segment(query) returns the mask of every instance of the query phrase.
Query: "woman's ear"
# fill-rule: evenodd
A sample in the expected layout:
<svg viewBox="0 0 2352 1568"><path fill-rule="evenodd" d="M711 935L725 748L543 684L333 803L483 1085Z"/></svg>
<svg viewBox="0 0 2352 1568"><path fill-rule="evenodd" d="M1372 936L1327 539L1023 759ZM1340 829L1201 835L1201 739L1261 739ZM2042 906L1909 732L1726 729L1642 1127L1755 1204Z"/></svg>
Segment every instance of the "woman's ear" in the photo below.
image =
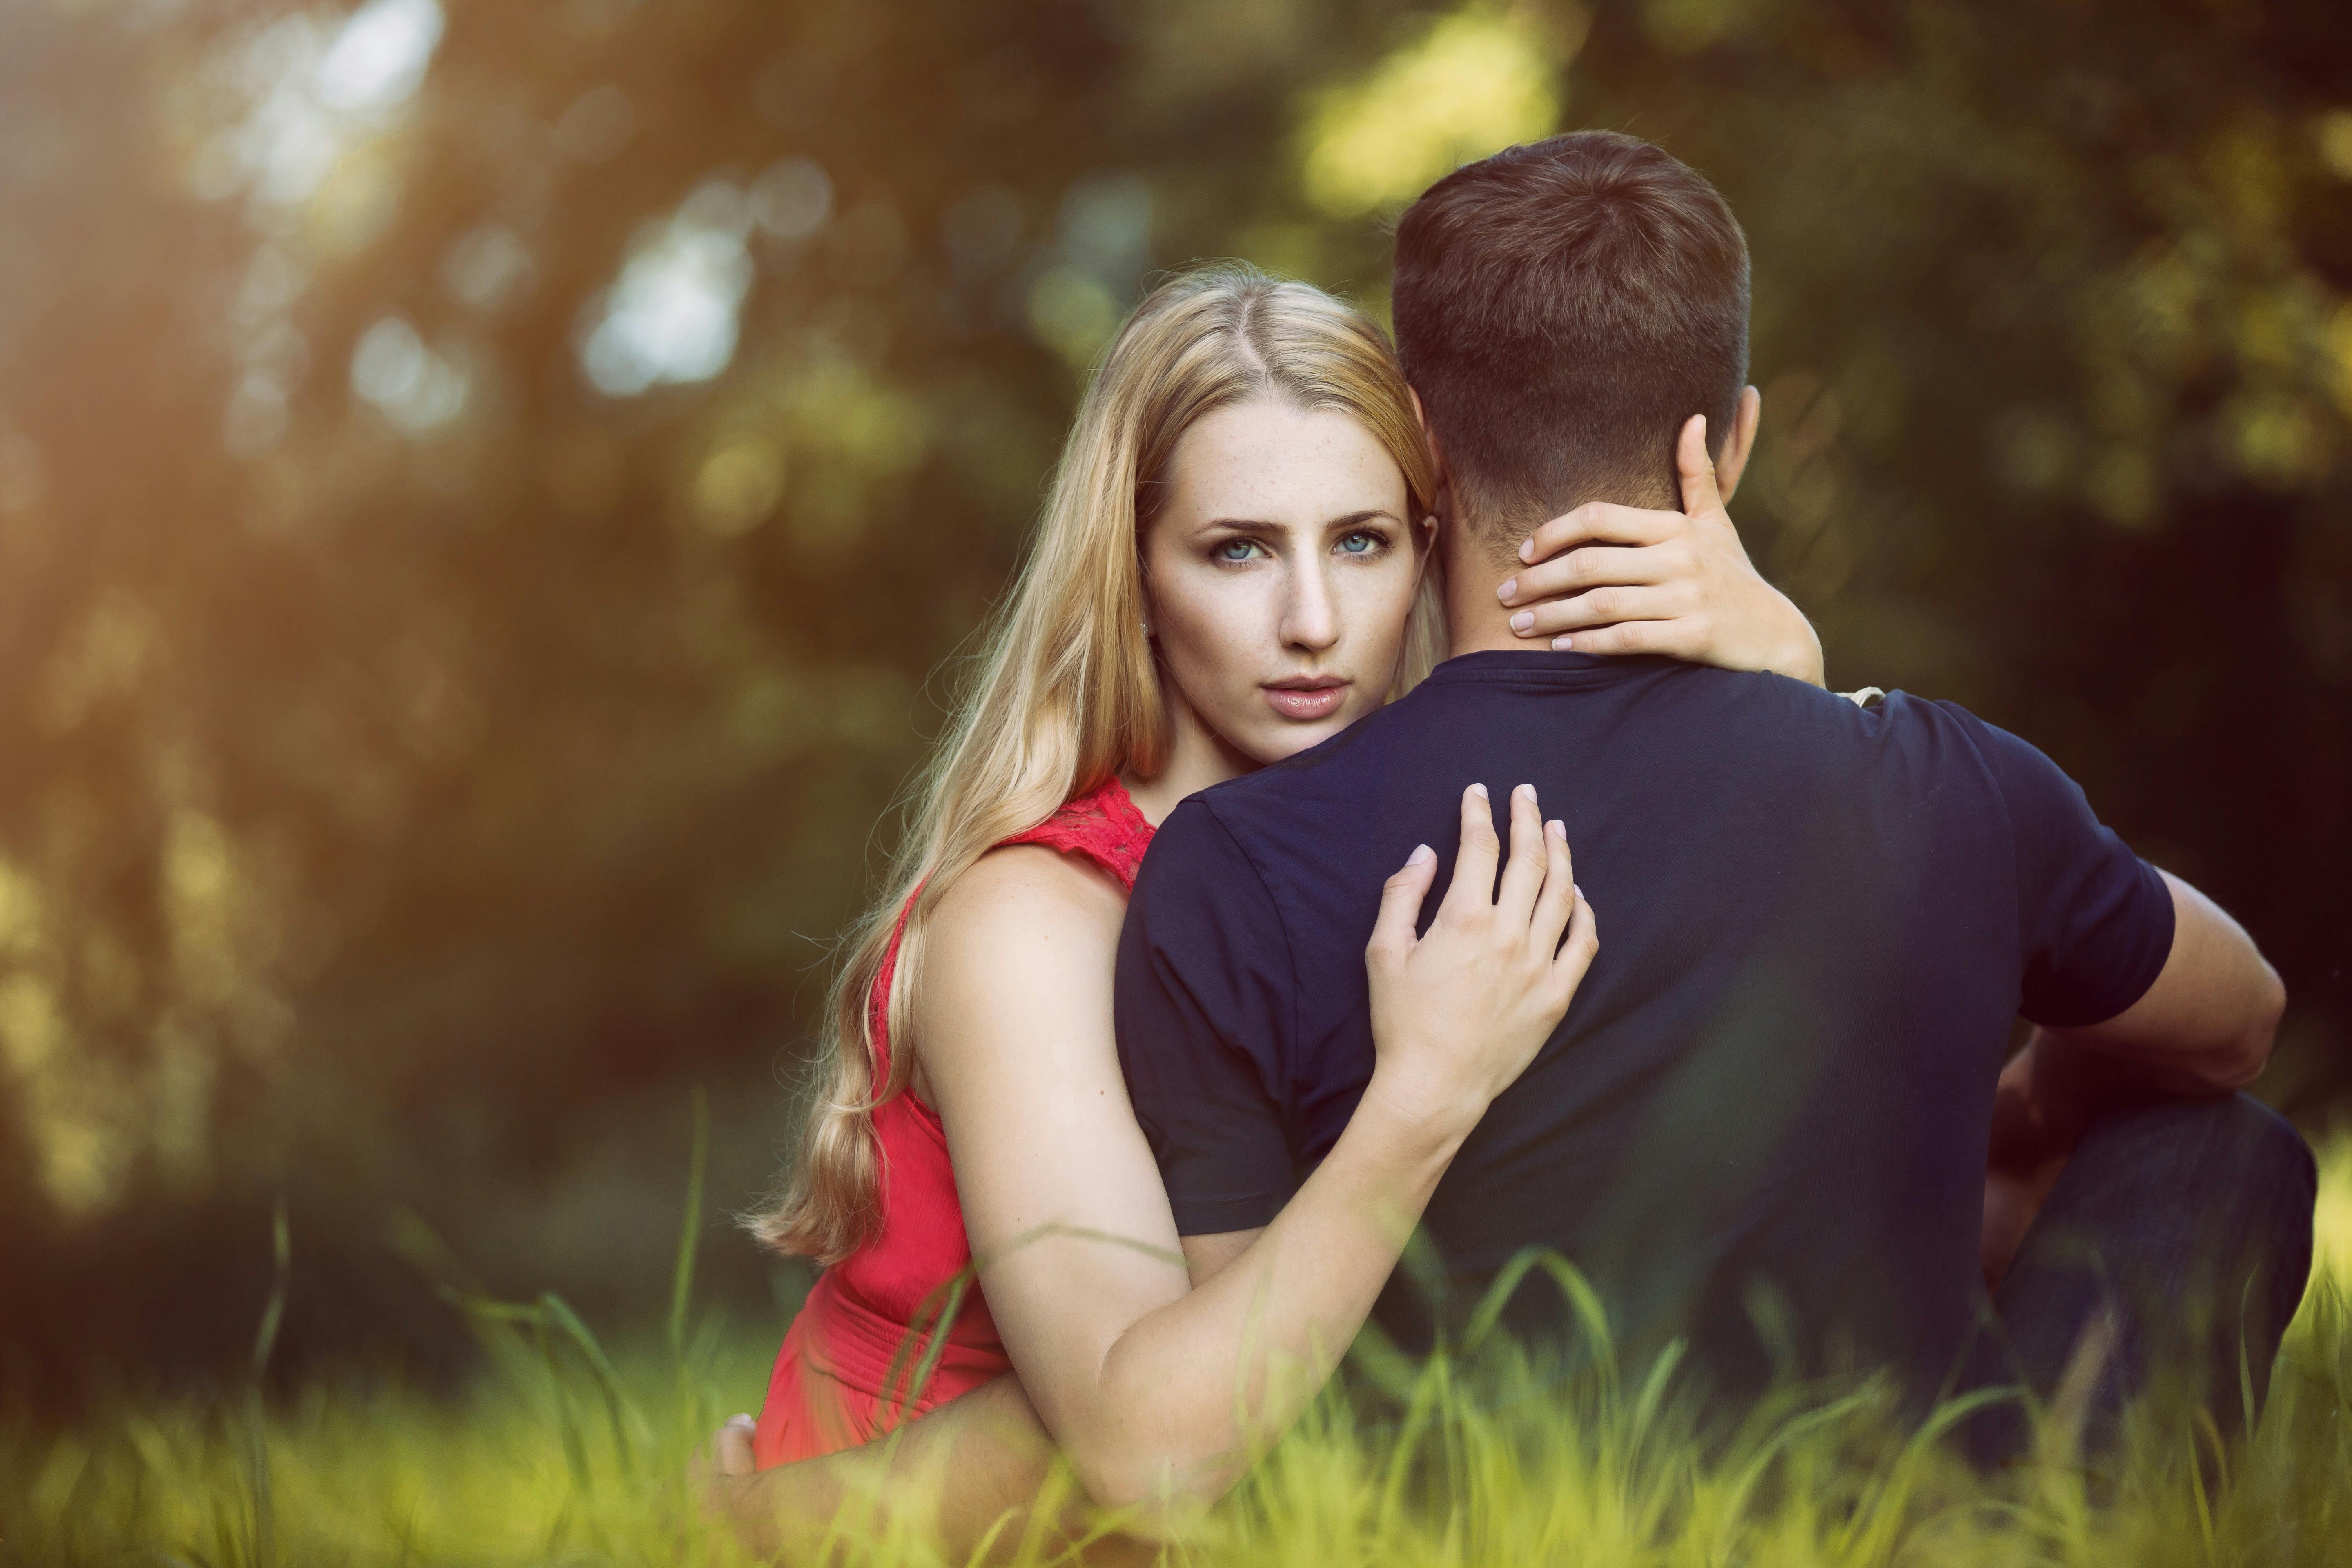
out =
<svg viewBox="0 0 2352 1568"><path fill-rule="evenodd" d="M1431 461L1433 475L1433 490L1429 499L1433 513L1426 521L1432 531L1433 544L1435 531L1451 511L1451 482L1450 470L1443 447L1435 432L1423 418L1423 430ZM1422 414L1418 395L1413 394L1417 418Z"/></svg>
<svg viewBox="0 0 2352 1568"><path fill-rule="evenodd" d="M1423 436L1434 472L1434 482L1439 491L1445 489L1448 478L1445 458L1437 437L1425 414L1425 410L1417 392L1409 386L1408 391L1416 421Z"/></svg>

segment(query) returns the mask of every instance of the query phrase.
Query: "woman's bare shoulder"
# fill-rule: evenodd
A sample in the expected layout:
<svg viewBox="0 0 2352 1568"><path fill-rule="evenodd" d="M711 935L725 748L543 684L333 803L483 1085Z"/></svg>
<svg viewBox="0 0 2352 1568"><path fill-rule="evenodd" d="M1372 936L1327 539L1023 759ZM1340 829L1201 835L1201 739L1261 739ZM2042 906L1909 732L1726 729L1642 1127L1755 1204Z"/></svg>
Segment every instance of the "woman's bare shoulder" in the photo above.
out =
<svg viewBox="0 0 2352 1568"><path fill-rule="evenodd" d="M1083 861L1035 845L993 849L955 881L931 911L915 981L918 1092L933 1104L947 1105L938 1092L953 1079L1031 1060L1040 1033L1070 1040L1087 1036L1085 1021L1099 1017L1108 1035L1118 936L1126 902L1123 888Z"/></svg>
<svg viewBox="0 0 2352 1568"><path fill-rule="evenodd" d="M1035 961L1055 947L1080 941L1090 954L1100 945L1114 945L1126 906L1126 891L1114 879L1085 860L1039 845L1014 845L992 849L957 879L930 911L926 940L935 952L944 948L983 962Z"/></svg>

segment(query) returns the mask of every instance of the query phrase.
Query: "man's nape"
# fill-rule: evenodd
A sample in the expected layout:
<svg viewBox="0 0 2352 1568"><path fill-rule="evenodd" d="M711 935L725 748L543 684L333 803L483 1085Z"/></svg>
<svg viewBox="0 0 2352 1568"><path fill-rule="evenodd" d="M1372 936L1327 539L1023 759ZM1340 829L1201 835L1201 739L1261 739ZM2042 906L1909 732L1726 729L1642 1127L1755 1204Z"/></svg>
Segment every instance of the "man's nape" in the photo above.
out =
<svg viewBox="0 0 2352 1568"><path fill-rule="evenodd" d="M1543 525L1595 503L1629 514L1682 511L1695 517L1727 505L1745 472L1760 422L1760 393L1749 385L1740 390L1728 427L1717 437L1703 416L1693 417L1665 441L1666 472L1662 479L1643 464L1568 463L1564 478L1538 496L1518 496L1485 476L1463 473L1434 427L1428 434L1439 473L1438 545L1444 567L1453 655L1486 648L1527 651L1532 647L1510 624L1515 606L1497 598L1496 585L1549 551L1523 554ZM1582 543L1635 548L1656 542L1628 531L1612 531L1604 513ZM1612 563L1636 573L1622 581L1644 582L1631 559Z"/></svg>
<svg viewBox="0 0 2352 1568"><path fill-rule="evenodd" d="M1592 502L1641 510L1671 510L1684 507L1682 475L1690 458L1691 421L1685 418L1644 445L1644 459L1626 462L1601 453L1581 454L1574 431L1560 434L1559 458L1512 479L1469 471L1456 462L1434 427L1428 432L1440 479L1439 510L1450 564L1474 565L1482 555L1485 564L1507 571L1521 562L1520 546L1540 523ZM1741 387L1727 424L1698 416L1703 461L1713 466L1719 500L1732 500L1751 455L1760 423L1761 393L1752 385Z"/></svg>

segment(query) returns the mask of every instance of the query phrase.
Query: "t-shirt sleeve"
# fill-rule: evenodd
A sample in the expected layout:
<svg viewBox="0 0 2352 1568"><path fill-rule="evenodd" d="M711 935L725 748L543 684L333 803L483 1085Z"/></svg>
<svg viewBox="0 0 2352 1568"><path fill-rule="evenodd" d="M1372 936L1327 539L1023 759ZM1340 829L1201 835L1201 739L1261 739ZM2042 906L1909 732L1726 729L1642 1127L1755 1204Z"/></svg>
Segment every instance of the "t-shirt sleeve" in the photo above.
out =
<svg viewBox="0 0 2352 1568"><path fill-rule="evenodd" d="M1993 773L2009 815L2015 850L2021 951L2023 971L2021 1015L2032 1022L2061 1027L2100 1024L2123 1012L2145 994L2168 960L2175 918L2169 889L2157 870L2139 858L2095 816L2082 789L2036 748L2013 735L1977 721L1979 747Z"/></svg>
<svg viewBox="0 0 2352 1568"><path fill-rule="evenodd" d="M1293 1167L1278 1090L1295 993L1289 945L1276 909L1257 871L1208 805L1195 797L1179 805L1156 834L1131 898L1121 931L1117 969L1116 1021L1119 1055L1135 1112L1160 1168L1180 1235L1195 1236L1252 1228L1270 1222L1291 1194Z"/></svg>

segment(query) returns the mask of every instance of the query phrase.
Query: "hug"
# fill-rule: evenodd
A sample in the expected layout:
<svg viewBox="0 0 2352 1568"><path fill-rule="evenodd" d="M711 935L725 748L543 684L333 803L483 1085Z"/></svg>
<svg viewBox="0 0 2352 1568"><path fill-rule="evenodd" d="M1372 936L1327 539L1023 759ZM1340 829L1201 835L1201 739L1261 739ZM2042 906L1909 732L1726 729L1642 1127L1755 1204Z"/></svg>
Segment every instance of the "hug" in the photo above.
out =
<svg viewBox="0 0 2352 1568"><path fill-rule="evenodd" d="M857 1468L952 1455L934 1525L952 1543L1028 1502L1056 1452L1097 1503L1178 1512L1215 1500L1315 1396L1369 1320L1412 1349L1526 1247L1552 1249L1591 1278L1632 1349L1680 1342L1709 1398L1737 1402L1783 1371L1891 1370L1916 1410L1970 1388L2072 1389L2092 1443L2158 1384L2185 1388L2225 1435L2247 1426L2309 1269L2315 1169L2295 1132L2241 1090L2268 1057L2284 990L2243 930L2191 886L2141 861L2035 748L1946 701L1828 691L1811 627L1749 564L1727 510L1759 437L1761 399L1748 381L1748 252L1729 207L1697 173L1633 137L1587 132L1508 150L1440 180L1396 229L1394 348L1361 313L1308 287L1228 266L1175 278L1143 301L1109 347L1080 408L1031 550L913 805L888 885L849 938L826 1019L824 1076L763 1240L825 1266L784 1342L755 1432L725 1435L733 1507L765 1530L844 1494ZM1523 1289L1505 1320L1530 1342L1573 1331L1555 1293ZM1450 1283L1436 1298L1392 1282L1416 1228ZM2023 1418L1971 1434L1992 1462L2022 1442Z"/></svg>

